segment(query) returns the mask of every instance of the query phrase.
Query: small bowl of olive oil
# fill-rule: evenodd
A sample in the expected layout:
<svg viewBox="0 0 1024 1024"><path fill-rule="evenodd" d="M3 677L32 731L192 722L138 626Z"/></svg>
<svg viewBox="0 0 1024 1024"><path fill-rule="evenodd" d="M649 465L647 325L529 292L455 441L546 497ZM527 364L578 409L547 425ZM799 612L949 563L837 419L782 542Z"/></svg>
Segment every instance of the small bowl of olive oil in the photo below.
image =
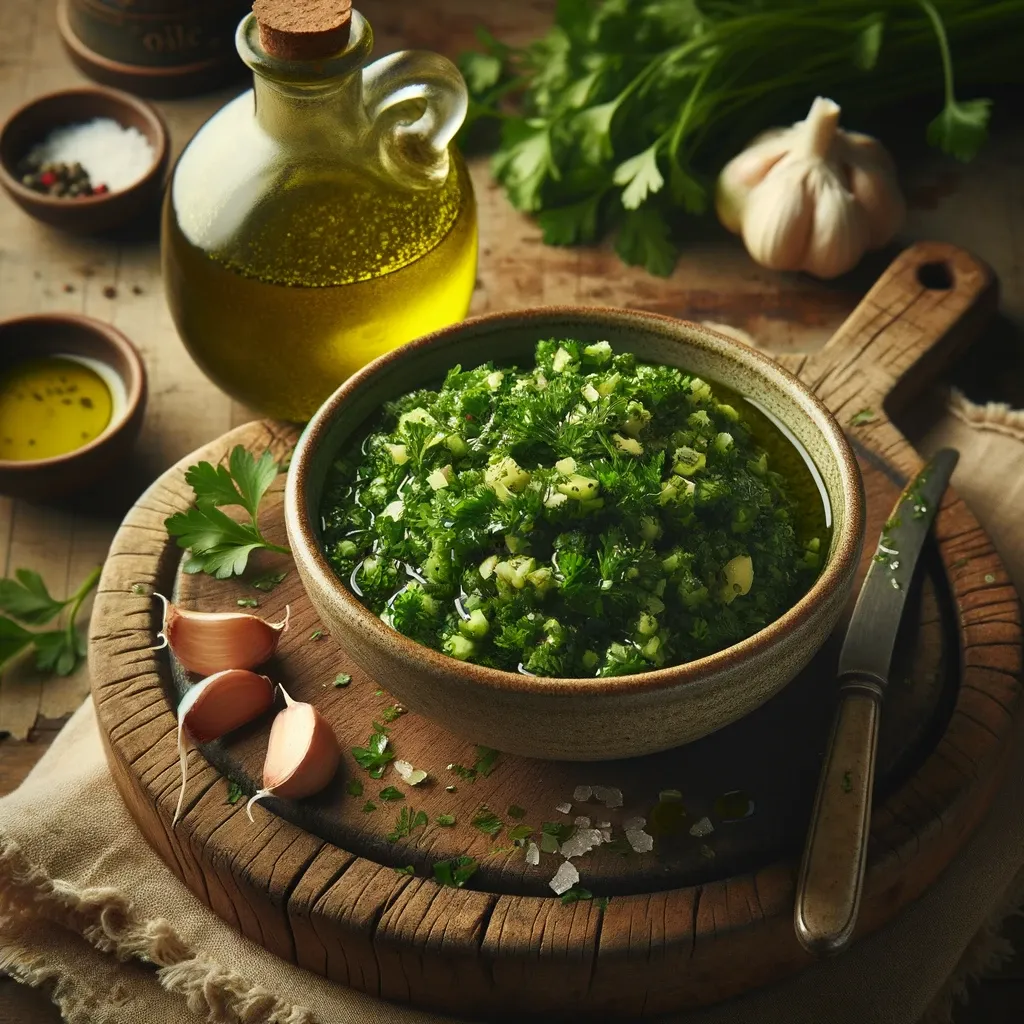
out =
<svg viewBox="0 0 1024 1024"><path fill-rule="evenodd" d="M128 339L107 324L80 315L33 315L0 322L0 494L36 501L66 496L98 481L126 459L141 427L146 397L145 370L140 356Z"/></svg>

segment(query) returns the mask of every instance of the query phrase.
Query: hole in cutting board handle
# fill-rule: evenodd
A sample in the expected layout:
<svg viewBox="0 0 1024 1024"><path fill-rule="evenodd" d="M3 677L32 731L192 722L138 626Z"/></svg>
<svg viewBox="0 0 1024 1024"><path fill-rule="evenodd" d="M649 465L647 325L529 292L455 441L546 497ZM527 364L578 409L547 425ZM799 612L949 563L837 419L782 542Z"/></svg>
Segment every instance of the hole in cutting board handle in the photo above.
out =
<svg viewBox="0 0 1024 1024"><path fill-rule="evenodd" d="M917 271L917 278L921 285L930 290L948 290L953 287L954 279L953 274L947 261L935 261L922 264Z"/></svg>

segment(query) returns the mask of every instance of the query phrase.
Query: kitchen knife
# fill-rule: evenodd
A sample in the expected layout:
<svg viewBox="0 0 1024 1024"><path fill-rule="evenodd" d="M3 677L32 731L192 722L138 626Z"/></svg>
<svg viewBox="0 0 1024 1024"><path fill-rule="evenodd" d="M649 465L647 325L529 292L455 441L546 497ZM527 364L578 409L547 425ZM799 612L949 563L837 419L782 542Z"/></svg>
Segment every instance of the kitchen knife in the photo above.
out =
<svg viewBox="0 0 1024 1024"><path fill-rule="evenodd" d="M884 529L857 600L838 660L839 701L821 773L798 880L794 916L797 937L803 947L817 954L838 953L849 943L857 921L865 867L880 713L902 615L919 556L960 454L952 449L943 449L925 466L901 495Z"/></svg>

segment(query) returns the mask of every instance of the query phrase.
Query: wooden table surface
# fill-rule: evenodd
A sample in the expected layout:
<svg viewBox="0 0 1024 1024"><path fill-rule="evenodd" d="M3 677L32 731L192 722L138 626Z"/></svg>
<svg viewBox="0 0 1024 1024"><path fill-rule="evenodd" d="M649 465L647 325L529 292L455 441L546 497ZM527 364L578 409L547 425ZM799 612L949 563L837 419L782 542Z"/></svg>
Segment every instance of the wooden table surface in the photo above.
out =
<svg viewBox="0 0 1024 1024"><path fill-rule="evenodd" d="M124 512L152 479L183 455L254 415L210 384L187 356L166 309L160 279L156 219L135 237L103 240L67 237L29 219L4 197L0 197L0 318L54 310L83 313L114 324L140 347L149 374L150 400L142 435L131 462L94 492L62 505L35 506L0 497L0 570L28 567L40 571L56 595L67 593L102 559ZM513 212L488 175L486 159L471 161L481 217L481 263L472 312L564 302L632 306L738 327L775 349L812 349L823 342L848 313L886 258L872 258L842 281L828 284L762 270L751 263L739 245L714 224L702 224L671 279L664 281L622 266L608 249L558 250L542 246L536 226ZM1012 121L1008 104L1002 104L989 148L967 168L933 155L915 154L903 164L912 208L904 238L933 237L962 245L990 262L1001 280L1003 317L989 338L958 368L955 379L974 397L1024 403L1024 360L1020 338L1024 312L1024 123ZM454 54L470 45L476 25L482 22L502 38L532 38L549 23L554 0L494 0L486 5L460 0L428 5L410 0L367 0L359 5L375 28L378 55L408 44ZM14 667L0 679L0 795L14 788L44 751L65 718L89 692L84 669L66 679L42 679L27 668ZM84 81L64 55L56 32L53 0L4 0L0 5L0 119L34 96ZM1024 1009L1023 964L985 987L964 1019L999 1022ZM236 90L159 105L169 124L176 154L200 124ZM0 1020L29 1020L31 1011L15 1009L9 983L0 982Z"/></svg>

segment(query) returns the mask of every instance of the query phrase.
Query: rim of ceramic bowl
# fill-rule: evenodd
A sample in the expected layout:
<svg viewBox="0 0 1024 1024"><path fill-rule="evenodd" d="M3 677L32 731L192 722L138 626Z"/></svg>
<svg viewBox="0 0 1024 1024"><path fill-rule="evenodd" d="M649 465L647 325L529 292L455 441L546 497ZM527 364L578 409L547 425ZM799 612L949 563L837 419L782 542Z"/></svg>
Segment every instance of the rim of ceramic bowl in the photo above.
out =
<svg viewBox="0 0 1024 1024"><path fill-rule="evenodd" d="M168 129L161 115L154 106L126 92L97 85L52 91L33 98L14 110L0 128L0 179L7 190L25 201L44 208L67 211L70 200L35 191L22 184L14 171L2 157L5 136L35 108L65 97L104 97L115 105L130 108L146 121L152 133L151 143L154 150L154 158L144 175L126 188L97 195L78 197L73 200L73 208L85 210L108 204L152 186L154 180L162 175L168 161L170 146Z"/></svg>
<svg viewBox="0 0 1024 1024"><path fill-rule="evenodd" d="M827 407L799 380L760 351L698 324L660 314L613 307L567 306L562 305L480 315L422 337L378 357L346 380L323 404L305 428L292 457L286 489L285 512L294 555L322 588L335 592L364 630L398 649L405 661L419 661L438 673L455 673L464 681L497 691L553 695L648 692L700 682L753 656L768 652L779 636L799 628L813 616L816 606L856 568L864 532L864 501L861 476L852 447ZM698 659L639 673L609 677L554 677L527 675L458 660L416 642L386 625L351 593L333 571L319 543L306 497L313 454L325 439L339 407L370 385L379 372L407 359L411 353L437 346L468 328L514 322L521 325L569 319L640 327L677 337L680 332L712 341L719 352L733 355L799 403L829 444L838 464L846 512L841 530L834 534L835 546L831 557L808 591L778 618L747 639Z"/></svg>
<svg viewBox="0 0 1024 1024"><path fill-rule="evenodd" d="M0 469L5 473L30 473L68 463L104 446L127 426L145 398L146 386L145 366L139 352L127 337L111 325L80 314L35 314L0 321L0 341L4 332L24 327L39 327L49 324L56 328L68 325L93 334L110 350L116 351L128 368L128 373L123 373L119 367L109 360L99 359L123 382L125 393L124 407L97 437L80 447L59 455L37 460L12 460L0 459ZM65 353L54 351L45 354L75 356L80 353L72 351Z"/></svg>

